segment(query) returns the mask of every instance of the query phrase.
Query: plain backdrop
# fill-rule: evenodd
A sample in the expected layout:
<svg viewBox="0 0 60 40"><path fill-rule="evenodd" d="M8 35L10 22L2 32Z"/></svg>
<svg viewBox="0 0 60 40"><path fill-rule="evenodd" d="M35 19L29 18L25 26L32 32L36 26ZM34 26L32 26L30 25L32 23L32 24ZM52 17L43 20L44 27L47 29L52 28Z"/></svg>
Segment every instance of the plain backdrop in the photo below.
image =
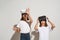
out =
<svg viewBox="0 0 60 40"><path fill-rule="evenodd" d="M13 28L13 25L17 24L19 21L21 16L20 10L22 10L22 9L30 8L31 15L33 19L32 27L31 25L32 28L31 31L34 31L34 26L36 22L36 20L38 17L42 15L45 15L49 17L50 20L55 24L56 27L55 28L52 32L50 32L50 40L60 40L60 0L0 0L0 40L12 40L13 39L14 40L15 39L15 40L19 40L19 38L18 37L19 35L18 35L19 33L16 34L12 29ZM34 35L33 35L31 33L32 37L31 37L31 40L34 40ZM14 36L15 35L15 36ZM15 38L16 38L16 39Z"/></svg>

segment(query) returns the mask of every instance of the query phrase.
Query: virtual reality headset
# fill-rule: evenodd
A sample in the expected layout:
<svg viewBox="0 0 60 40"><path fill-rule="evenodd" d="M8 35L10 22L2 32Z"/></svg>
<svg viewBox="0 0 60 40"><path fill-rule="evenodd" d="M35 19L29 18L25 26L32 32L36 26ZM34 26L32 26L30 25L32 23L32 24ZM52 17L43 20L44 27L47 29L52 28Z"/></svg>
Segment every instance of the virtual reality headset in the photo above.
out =
<svg viewBox="0 0 60 40"><path fill-rule="evenodd" d="M46 16L41 16L37 18L39 19L37 20L42 21L47 21L46 18Z"/></svg>

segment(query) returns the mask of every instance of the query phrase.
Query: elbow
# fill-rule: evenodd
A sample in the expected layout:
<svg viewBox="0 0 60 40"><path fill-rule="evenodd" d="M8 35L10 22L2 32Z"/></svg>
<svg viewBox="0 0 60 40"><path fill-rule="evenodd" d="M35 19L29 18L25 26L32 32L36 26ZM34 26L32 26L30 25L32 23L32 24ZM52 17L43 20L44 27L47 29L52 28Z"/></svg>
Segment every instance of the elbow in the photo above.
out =
<svg viewBox="0 0 60 40"><path fill-rule="evenodd" d="M55 28L55 25L53 25L53 28Z"/></svg>
<svg viewBox="0 0 60 40"><path fill-rule="evenodd" d="M52 31L55 27L56 26L52 26L51 30L52 28Z"/></svg>
<svg viewBox="0 0 60 40"><path fill-rule="evenodd" d="M55 26L52 27L55 28Z"/></svg>

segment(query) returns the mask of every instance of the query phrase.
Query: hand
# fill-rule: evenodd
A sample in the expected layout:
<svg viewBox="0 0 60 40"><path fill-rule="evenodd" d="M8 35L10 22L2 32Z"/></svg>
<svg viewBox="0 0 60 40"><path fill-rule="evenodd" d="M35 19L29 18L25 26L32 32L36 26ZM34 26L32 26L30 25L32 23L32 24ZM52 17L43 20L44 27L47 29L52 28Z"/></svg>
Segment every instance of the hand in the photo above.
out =
<svg viewBox="0 0 60 40"><path fill-rule="evenodd" d="M13 27L13 30L16 30L18 28L16 27L17 25L16 23Z"/></svg>
<svg viewBox="0 0 60 40"><path fill-rule="evenodd" d="M48 19L49 19L47 16L45 17Z"/></svg>
<svg viewBox="0 0 60 40"><path fill-rule="evenodd" d="M17 29L17 27L13 27L13 30L16 31Z"/></svg>
<svg viewBox="0 0 60 40"><path fill-rule="evenodd" d="M30 9L28 8L27 7L26 12L29 16L30 12Z"/></svg>
<svg viewBox="0 0 60 40"><path fill-rule="evenodd" d="M49 23L49 21L50 21L48 17L46 15L46 17Z"/></svg>

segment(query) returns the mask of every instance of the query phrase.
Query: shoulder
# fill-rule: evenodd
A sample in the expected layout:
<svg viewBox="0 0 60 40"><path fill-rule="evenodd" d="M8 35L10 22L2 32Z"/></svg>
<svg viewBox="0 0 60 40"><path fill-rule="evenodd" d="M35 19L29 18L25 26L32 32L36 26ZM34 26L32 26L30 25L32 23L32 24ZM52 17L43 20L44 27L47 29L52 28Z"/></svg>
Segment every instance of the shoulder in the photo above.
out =
<svg viewBox="0 0 60 40"><path fill-rule="evenodd" d="M17 23L20 24L24 22L24 21L21 20Z"/></svg>
<svg viewBox="0 0 60 40"><path fill-rule="evenodd" d="M26 21L20 20L19 23L24 23Z"/></svg>
<svg viewBox="0 0 60 40"><path fill-rule="evenodd" d="M51 28L51 26L46 26L49 28Z"/></svg>
<svg viewBox="0 0 60 40"><path fill-rule="evenodd" d="M42 29L40 28L42 27L38 27L38 30Z"/></svg>

